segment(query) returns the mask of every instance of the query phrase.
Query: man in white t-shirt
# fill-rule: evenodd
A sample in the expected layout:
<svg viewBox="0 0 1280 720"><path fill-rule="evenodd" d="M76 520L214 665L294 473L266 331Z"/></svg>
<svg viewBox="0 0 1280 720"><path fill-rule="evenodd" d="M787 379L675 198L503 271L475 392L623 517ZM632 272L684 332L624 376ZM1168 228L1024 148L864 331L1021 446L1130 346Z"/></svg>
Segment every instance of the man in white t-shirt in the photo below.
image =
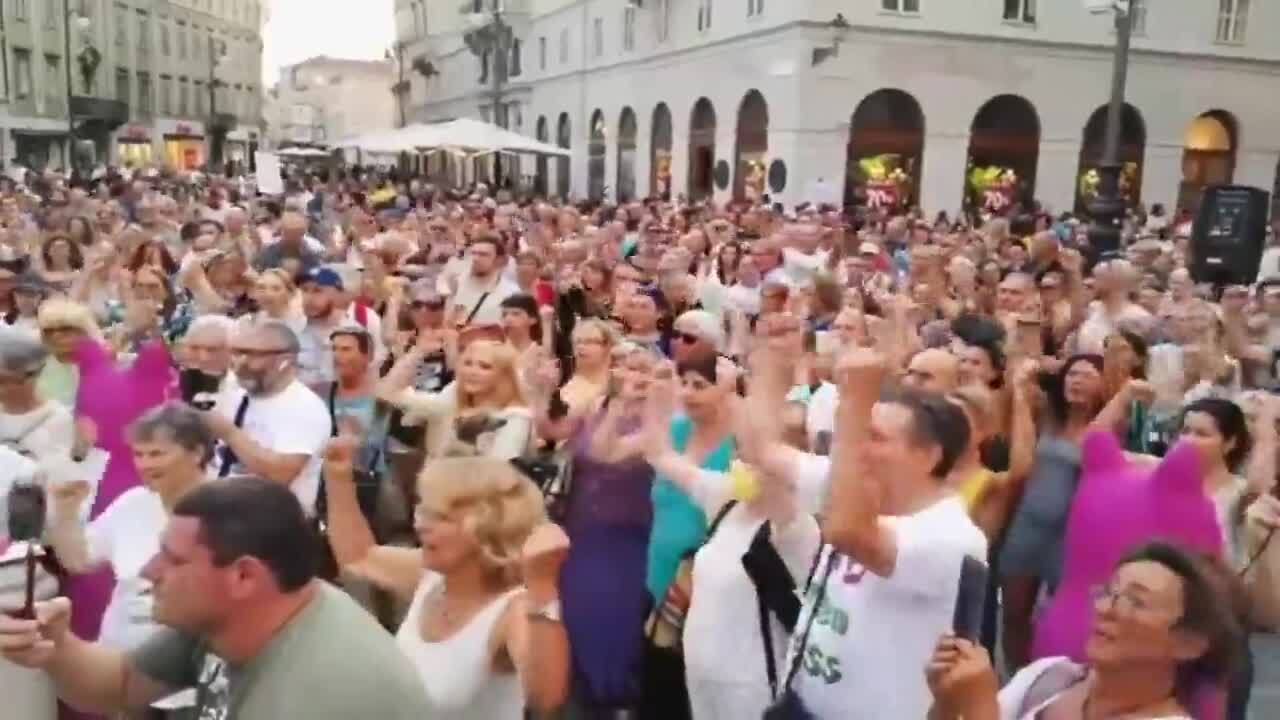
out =
<svg viewBox="0 0 1280 720"><path fill-rule="evenodd" d="M519 288L505 278L502 271L506 264L505 252L499 237L491 234L483 234L473 240L468 250L470 262L469 272L461 277L451 299L452 319L455 324L484 325L496 325L501 323L501 302L510 296L519 293Z"/></svg>
<svg viewBox="0 0 1280 720"><path fill-rule="evenodd" d="M323 401L295 377L299 345L297 337L285 323L271 320L238 328L232 340L233 366L240 389L219 399L217 406L205 414L205 419L219 443L210 471L214 477L223 478L235 475L251 475L289 486L308 513L314 512L321 469L321 449L330 436L329 414Z"/></svg>
<svg viewBox="0 0 1280 720"><path fill-rule="evenodd" d="M795 474L799 498L826 496L823 536L832 543L818 565L796 636L804 640L793 688L815 717L860 720L925 717L932 700L922 672L940 635L951 630L963 558L985 559L987 540L969 518L962 502L946 487L945 478L967 442L969 429L962 412L939 395L910 391L879 398L886 362L872 349L852 349L836 367L839 397L831 460L804 454ZM814 492L810 485L827 485L828 493Z"/></svg>

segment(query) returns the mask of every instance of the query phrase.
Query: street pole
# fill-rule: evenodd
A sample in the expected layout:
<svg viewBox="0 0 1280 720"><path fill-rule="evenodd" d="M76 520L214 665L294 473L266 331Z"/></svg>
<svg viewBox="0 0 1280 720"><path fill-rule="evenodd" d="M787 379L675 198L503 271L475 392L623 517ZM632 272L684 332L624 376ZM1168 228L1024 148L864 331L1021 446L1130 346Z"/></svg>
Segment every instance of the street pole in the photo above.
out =
<svg viewBox="0 0 1280 720"><path fill-rule="evenodd" d="M1126 3L1122 5L1118 3L1115 9L1116 44L1114 53L1110 103L1108 108L1106 131L1102 158L1099 167L1099 188L1097 196L1089 209L1093 221L1088 235L1091 246L1099 254L1119 251L1124 218L1128 210L1126 200L1120 195L1120 178L1123 168L1119 155L1123 121L1132 26L1132 14Z"/></svg>
<svg viewBox="0 0 1280 720"><path fill-rule="evenodd" d="M74 172L76 168L76 149L77 141L75 120L72 107L72 101L74 93L73 86L72 57L72 14L69 0L63 0L64 38L64 60L65 70L67 114L68 122L67 165L69 171Z"/></svg>
<svg viewBox="0 0 1280 720"><path fill-rule="evenodd" d="M509 27L505 24L500 10L494 10L492 23L493 71L493 112L494 124L505 129L509 127L510 122L503 107L503 95L509 60ZM500 151L494 154L494 194L502 186L502 156Z"/></svg>

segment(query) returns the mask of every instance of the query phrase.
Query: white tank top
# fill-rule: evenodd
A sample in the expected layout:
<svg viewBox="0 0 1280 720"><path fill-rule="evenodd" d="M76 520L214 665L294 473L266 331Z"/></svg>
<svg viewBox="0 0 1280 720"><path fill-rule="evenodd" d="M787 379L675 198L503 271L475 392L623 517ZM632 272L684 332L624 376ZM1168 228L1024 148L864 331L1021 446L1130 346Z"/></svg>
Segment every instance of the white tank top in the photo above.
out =
<svg viewBox="0 0 1280 720"><path fill-rule="evenodd" d="M427 571L420 583L404 621L396 634L396 643L410 659L423 682L432 720L523 720L525 703L520 679L516 673L495 674L489 648L494 628L510 601L523 588L515 588L496 598L447 639L437 642L426 642L421 635L422 612L426 597L441 583L441 576Z"/></svg>

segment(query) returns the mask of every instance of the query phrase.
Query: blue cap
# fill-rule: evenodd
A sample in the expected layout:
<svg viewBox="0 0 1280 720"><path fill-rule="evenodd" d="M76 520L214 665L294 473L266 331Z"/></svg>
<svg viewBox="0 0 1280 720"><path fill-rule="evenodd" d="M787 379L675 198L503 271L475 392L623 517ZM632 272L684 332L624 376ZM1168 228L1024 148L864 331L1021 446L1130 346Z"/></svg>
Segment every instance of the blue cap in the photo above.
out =
<svg viewBox="0 0 1280 720"><path fill-rule="evenodd" d="M297 284L300 286L307 283L313 283L321 287L328 287L340 290L344 290L344 286L341 276L335 271L326 267L315 267L304 273L299 278Z"/></svg>

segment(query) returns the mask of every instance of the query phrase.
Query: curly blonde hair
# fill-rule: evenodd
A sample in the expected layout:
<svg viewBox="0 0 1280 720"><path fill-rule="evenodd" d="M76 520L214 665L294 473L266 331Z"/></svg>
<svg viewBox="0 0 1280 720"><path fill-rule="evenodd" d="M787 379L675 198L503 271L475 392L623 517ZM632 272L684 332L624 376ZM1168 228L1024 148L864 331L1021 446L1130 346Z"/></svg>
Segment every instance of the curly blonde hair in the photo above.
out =
<svg viewBox="0 0 1280 720"><path fill-rule="evenodd" d="M459 451L456 456L430 461L419 474L418 485L421 507L431 512L454 517L478 542L483 563L507 584L518 582L523 545L535 528L547 520L542 493L532 482L507 461L487 457L467 456Z"/></svg>
<svg viewBox="0 0 1280 720"><path fill-rule="evenodd" d="M102 339L102 332L94 318L93 313L88 307L80 303L62 297L53 297L43 302L37 313L37 322L41 330L62 327L74 327L79 329L87 335L96 339Z"/></svg>

